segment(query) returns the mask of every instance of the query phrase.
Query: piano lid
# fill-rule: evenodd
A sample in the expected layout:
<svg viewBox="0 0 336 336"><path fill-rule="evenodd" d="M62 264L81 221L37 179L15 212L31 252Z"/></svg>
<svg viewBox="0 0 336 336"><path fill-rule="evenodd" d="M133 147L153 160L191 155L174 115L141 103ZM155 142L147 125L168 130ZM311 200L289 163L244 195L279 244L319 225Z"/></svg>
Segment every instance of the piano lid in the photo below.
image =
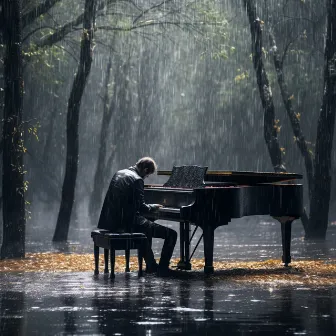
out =
<svg viewBox="0 0 336 336"><path fill-rule="evenodd" d="M206 171L204 179L205 182L234 182L232 183L251 185L267 183L273 183L301 179L304 177L300 174L279 172L264 172L242 171L217 171ZM163 175L170 176L173 172L169 170L158 170L157 175Z"/></svg>

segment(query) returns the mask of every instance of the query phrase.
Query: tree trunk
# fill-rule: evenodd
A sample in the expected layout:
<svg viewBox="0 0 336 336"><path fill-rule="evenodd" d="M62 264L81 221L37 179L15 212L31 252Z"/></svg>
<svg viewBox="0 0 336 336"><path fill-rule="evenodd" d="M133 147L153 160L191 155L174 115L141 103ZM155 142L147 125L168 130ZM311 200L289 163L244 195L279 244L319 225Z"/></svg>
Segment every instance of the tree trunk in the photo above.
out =
<svg viewBox="0 0 336 336"><path fill-rule="evenodd" d="M72 209L73 208L78 166L79 144L78 134L80 105L86 82L90 72L92 62L93 36L93 25L95 14L95 0L85 0L83 27L79 66L75 78L68 103L67 124L67 142L66 165L65 175L62 190L62 198L55 231L52 241L67 241Z"/></svg>
<svg viewBox="0 0 336 336"><path fill-rule="evenodd" d="M264 111L264 136L274 170L277 172L284 172L285 168L282 159L282 154L277 135L277 126L275 120L275 110L272 93L267 74L263 62L263 54L262 35L261 22L256 13L256 5L255 0L243 0L244 7L246 8L249 21L251 34L253 63L256 74L259 91L262 104Z"/></svg>
<svg viewBox="0 0 336 336"><path fill-rule="evenodd" d="M2 186L3 208L3 240L1 250L1 259L8 258L25 258L25 211L23 157L22 118L23 87L22 66L21 33L21 1L17 0L4 0L2 3L2 16L3 38L6 50L5 55L4 69L5 87L4 122L3 129L3 177Z"/></svg>
<svg viewBox="0 0 336 336"><path fill-rule="evenodd" d="M315 151L314 168L314 181L311 199L310 214L310 223L308 232L306 232L306 238L314 238L325 239L328 223L331 181L331 159L332 147L335 123L336 103L336 38L335 34L336 28L336 2L333 0L327 0L327 29L325 49L324 84L324 93L318 122Z"/></svg>
<svg viewBox="0 0 336 336"><path fill-rule="evenodd" d="M308 183L308 187L309 199L310 199L312 193L314 169L313 171L313 159L308 147L305 137L301 128L300 121L294 110L288 89L284 74L283 67L283 62L280 57L278 52L276 43L275 38L272 31L270 33L270 42L272 50L274 66L277 74L277 79L281 94L288 117L291 123L292 128L296 143L300 152L304 159ZM305 232L309 229L309 219L307 214L307 210L304 208L301 219Z"/></svg>

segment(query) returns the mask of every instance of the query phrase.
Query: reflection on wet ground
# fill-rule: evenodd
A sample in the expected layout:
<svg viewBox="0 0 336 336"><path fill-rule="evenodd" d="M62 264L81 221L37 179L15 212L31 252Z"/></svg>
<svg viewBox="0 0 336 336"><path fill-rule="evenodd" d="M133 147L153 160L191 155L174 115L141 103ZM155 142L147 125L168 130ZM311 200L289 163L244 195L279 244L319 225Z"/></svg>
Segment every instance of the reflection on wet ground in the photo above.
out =
<svg viewBox="0 0 336 336"><path fill-rule="evenodd" d="M0 329L1 335L62 335L66 334L111 335L248 335L336 335L336 288L277 287L268 284L264 286L238 285L229 281L221 281L215 277L207 279L195 276L191 279L158 278L150 275L139 280L135 273L127 274L117 274L116 280L111 282L104 274L95 279L90 273L89 273L0 274L1 288L1 316Z"/></svg>
<svg viewBox="0 0 336 336"><path fill-rule="evenodd" d="M0 335L71 335L75 334L100 335L256 335L336 335L336 289L332 287L308 287L304 285L281 285L269 282L260 284L239 283L220 276L205 278L202 273L176 278L158 278L150 275L139 280L134 271L130 274L118 273L115 280L111 282L103 273L96 278L90 272L72 273L13 273L0 273ZM215 248L215 260L220 261L281 259L281 241L279 224L271 220L255 218L251 219L233 221L227 226L216 229ZM292 260L336 260L336 225L329 228L327 241L320 243L304 242L301 224L294 222L292 238ZM28 230L27 252L56 251L60 249L66 252L92 252L90 229L71 228L70 243L65 246L50 245L51 238L33 235L36 228L32 225ZM154 241L154 248L158 257L161 246L161 241ZM203 253L201 245L194 257L202 258ZM177 245L175 258L179 253ZM173 223L166 223L170 226L174 227Z"/></svg>

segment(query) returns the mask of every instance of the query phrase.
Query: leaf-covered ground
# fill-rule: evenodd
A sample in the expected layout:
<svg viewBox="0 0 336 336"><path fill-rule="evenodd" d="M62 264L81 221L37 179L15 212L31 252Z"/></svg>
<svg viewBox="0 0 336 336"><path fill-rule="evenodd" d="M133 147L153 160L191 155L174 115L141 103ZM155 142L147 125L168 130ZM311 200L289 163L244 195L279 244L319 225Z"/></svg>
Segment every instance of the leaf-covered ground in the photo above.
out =
<svg viewBox="0 0 336 336"><path fill-rule="evenodd" d="M233 281L272 283L274 285L289 284L321 286L336 284L336 260L322 261L298 261L292 262L290 267L284 268L279 260L269 260L265 261L214 262L215 269L215 273L214 277L218 279L229 279ZM25 259L20 259L4 260L0 261L0 272L84 272L93 271L94 265L93 254L87 254L42 253L28 253ZM192 267L193 271L188 273L182 272L183 276L198 276L203 273L204 260L197 259L192 261ZM123 256L118 256L116 259L115 272L124 272L125 264L125 260ZM131 257L130 267L132 271L136 271L138 266L136 257ZM103 272L103 256L101 256L100 262L101 272ZM172 265L176 264L177 260L173 260Z"/></svg>

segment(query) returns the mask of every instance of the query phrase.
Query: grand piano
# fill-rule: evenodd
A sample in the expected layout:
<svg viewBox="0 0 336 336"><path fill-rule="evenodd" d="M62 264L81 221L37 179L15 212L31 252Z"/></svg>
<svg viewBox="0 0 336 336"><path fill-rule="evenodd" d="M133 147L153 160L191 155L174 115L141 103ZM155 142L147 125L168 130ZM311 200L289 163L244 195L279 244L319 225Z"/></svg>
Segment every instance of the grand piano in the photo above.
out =
<svg viewBox="0 0 336 336"><path fill-rule="evenodd" d="M213 261L214 239L215 229L219 226L228 225L232 218L238 218L255 215L269 215L280 221L282 238L282 261L286 267L291 261L290 249L291 239L291 230L292 222L301 216L303 191L302 184L297 184L296 179L302 179L302 175L291 173L279 173L228 171L208 171L207 167L193 166L174 166L171 171L167 170L158 171L158 175L164 175L169 177L166 183L162 184L145 185L145 203L156 203L164 205L156 212L145 216L152 220L163 220L179 222L180 228L180 260L176 266L180 269L191 270L191 258L203 237L205 263L204 272L208 274L214 273ZM198 227L204 231L190 255L191 241ZM190 224L195 227L190 238Z"/></svg>

